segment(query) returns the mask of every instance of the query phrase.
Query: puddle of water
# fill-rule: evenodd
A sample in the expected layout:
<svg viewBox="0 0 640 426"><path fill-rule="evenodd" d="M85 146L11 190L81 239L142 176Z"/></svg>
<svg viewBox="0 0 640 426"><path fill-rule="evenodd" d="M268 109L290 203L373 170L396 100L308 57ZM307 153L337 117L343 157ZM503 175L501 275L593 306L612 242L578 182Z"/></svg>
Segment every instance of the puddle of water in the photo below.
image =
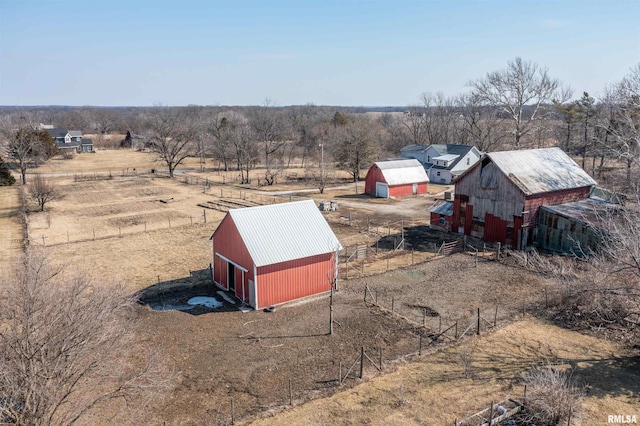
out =
<svg viewBox="0 0 640 426"><path fill-rule="evenodd" d="M214 309L223 306L223 303L217 300L216 298L212 297L201 296L197 296L192 298L187 301L187 304L193 307L197 305L204 306L208 308Z"/></svg>

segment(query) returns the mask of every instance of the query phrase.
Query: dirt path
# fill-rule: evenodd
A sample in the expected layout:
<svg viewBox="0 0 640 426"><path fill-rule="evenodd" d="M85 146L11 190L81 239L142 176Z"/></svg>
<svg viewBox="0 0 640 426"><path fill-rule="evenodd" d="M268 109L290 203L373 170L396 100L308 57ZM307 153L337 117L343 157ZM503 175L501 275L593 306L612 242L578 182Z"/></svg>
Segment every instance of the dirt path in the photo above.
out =
<svg viewBox="0 0 640 426"><path fill-rule="evenodd" d="M20 223L18 214L19 210L19 203L18 186L8 187L4 186L0 188L0 278L10 270L22 253L22 227Z"/></svg>
<svg viewBox="0 0 640 426"><path fill-rule="evenodd" d="M509 398L522 399L523 387L518 378L533 365L553 364L560 368L573 368L572 379L586 391L580 414L571 421L583 426L607 424L607 415L621 413L638 415L640 373L637 368L638 359L612 343L563 329L539 320L527 320L514 323L488 336L466 340L463 344L443 350L434 356L426 356L413 363L398 367L396 371L374 378L353 388L326 398L317 400L253 423L257 425L283 424L296 425L346 424L397 425L453 424L456 418L461 419L488 407L491 402ZM465 353L471 361L466 372L460 359Z"/></svg>

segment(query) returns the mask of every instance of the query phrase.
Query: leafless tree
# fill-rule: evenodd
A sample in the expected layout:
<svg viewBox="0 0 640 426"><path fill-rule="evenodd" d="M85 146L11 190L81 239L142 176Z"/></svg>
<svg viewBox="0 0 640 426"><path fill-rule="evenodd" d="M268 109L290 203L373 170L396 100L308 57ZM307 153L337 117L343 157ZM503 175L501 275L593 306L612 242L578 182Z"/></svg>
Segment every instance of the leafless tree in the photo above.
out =
<svg viewBox="0 0 640 426"><path fill-rule="evenodd" d="M173 178L175 170L187 157L195 155L197 151L197 145L196 141L195 130L191 122L191 117L183 110L172 109L164 106L158 105L150 111L147 125L149 129L149 142L152 149L158 154L160 158L168 167L170 177Z"/></svg>
<svg viewBox="0 0 640 426"><path fill-rule="evenodd" d="M59 269L52 267L42 253L31 250L27 254L24 262L0 288L0 419L5 422L23 425L73 424L82 420L86 422L98 415L104 416L103 421L117 421L119 413L116 407L138 411L152 397L159 396L168 383L160 379L161 365L158 357L146 357L145 350L134 340L135 321L133 313L135 300L123 287L94 285L82 273L68 277Z"/></svg>
<svg viewBox="0 0 640 426"><path fill-rule="evenodd" d="M462 129L463 137L467 144L475 146L481 151L485 152L492 151L499 147L507 140L509 135L505 130L506 126L505 120L499 112L498 107L487 105L486 106L476 94L461 95L457 100L458 105L463 123Z"/></svg>
<svg viewBox="0 0 640 426"><path fill-rule="evenodd" d="M640 62L631 71L625 78L614 86L608 99L608 105L604 108L608 109L608 120L599 126L605 131L600 133L605 135L604 141L600 140L604 145L609 155L624 161L626 165L626 178L628 187L632 184L632 175L631 170L634 165L640 165Z"/></svg>
<svg viewBox="0 0 640 426"><path fill-rule="evenodd" d="M258 157L258 148L255 136L247 118L240 114L233 112L229 112L225 114L226 123L221 129L220 134L221 144L230 146L233 151L233 155L236 161L238 170L240 171L240 183L245 184L250 183L250 172L254 167Z"/></svg>
<svg viewBox="0 0 640 426"><path fill-rule="evenodd" d="M283 165L283 155L282 151L286 142L285 121L275 106L274 102L267 98L263 105L251 109L248 114L249 123L256 138L261 143L264 156L264 163L265 169L264 182L267 186L275 183L275 179L282 169Z"/></svg>
<svg viewBox="0 0 640 426"><path fill-rule="evenodd" d="M57 153L57 147L54 140L46 131L34 129L26 127L20 127L9 139L7 145L7 150L10 156L17 164L21 173L22 184L26 184L26 172L29 167L37 167L40 161L45 160L49 158Z"/></svg>
<svg viewBox="0 0 640 426"><path fill-rule="evenodd" d="M377 147L375 143L375 131L370 120L366 117L356 116L350 116L347 124L335 127L330 136L334 139L333 145L334 149L334 157L337 162L337 167L349 172L353 178L354 183L360 179L360 172L362 168L367 166L375 159L377 152Z"/></svg>
<svg viewBox="0 0 640 426"><path fill-rule="evenodd" d="M551 78L548 74L547 69L541 67L534 63L517 58L513 61L509 61L506 69L488 73L485 77L469 83L473 90L473 94L487 106L499 106L513 123L514 148L519 150L522 137L526 136L531 130L531 124L543 110L545 105L555 99L562 103L563 99L559 80Z"/></svg>
<svg viewBox="0 0 640 426"><path fill-rule="evenodd" d="M55 185L41 174L36 174L29 185L28 188L29 195L32 200L37 203L40 211L44 211L46 204L56 199L60 198L61 194Z"/></svg>

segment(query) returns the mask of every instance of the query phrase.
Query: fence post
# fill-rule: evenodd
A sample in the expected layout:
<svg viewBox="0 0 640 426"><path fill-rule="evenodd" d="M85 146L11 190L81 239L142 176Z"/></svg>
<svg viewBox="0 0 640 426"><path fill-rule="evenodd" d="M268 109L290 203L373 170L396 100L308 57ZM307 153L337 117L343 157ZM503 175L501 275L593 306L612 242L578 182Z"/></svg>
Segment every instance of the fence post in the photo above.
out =
<svg viewBox="0 0 640 426"><path fill-rule="evenodd" d="M338 384L341 385L342 383L342 363L343 362L339 361L339 371Z"/></svg>
<svg viewBox="0 0 640 426"><path fill-rule="evenodd" d="M412 247L411 256L411 263L413 266L414 262L414 251L415 251Z"/></svg>
<svg viewBox="0 0 640 426"><path fill-rule="evenodd" d="M379 359L380 371L382 371L383 364L382 363L382 347L379 347Z"/></svg>
<svg viewBox="0 0 640 426"><path fill-rule="evenodd" d="M364 258L362 261L361 268L361 274L364 274L365 264Z"/></svg>
<svg viewBox="0 0 640 426"><path fill-rule="evenodd" d="M367 232L369 232L370 228L370 219L368 215L367 217Z"/></svg>
<svg viewBox="0 0 640 426"><path fill-rule="evenodd" d="M489 418L489 422L488 425L491 426L492 426L493 422L493 420L492 422L493 417L494 401L491 401L490 412Z"/></svg>
<svg viewBox="0 0 640 426"><path fill-rule="evenodd" d="M387 264L386 269L388 272L389 268L389 264L390 252L387 257Z"/></svg>
<svg viewBox="0 0 640 426"><path fill-rule="evenodd" d="M422 345L423 339L422 331L419 336L419 350L418 354L421 355L422 355L422 349L423 343Z"/></svg>
<svg viewBox="0 0 640 426"><path fill-rule="evenodd" d="M45 247L45 237L43 234L42 239L43 243L43 247Z"/></svg>
<svg viewBox="0 0 640 426"><path fill-rule="evenodd" d="M477 335L480 335L480 308L477 308Z"/></svg>
<svg viewBox="0 0 640 426"><path fill-rule="evenodd" d="M203 215L205 225L207 223L206 214L206 209L203 209Z"/></svg>
<svg viewBox="0 0 640 426"><path fill-rule="evenodd" d="M234 425L235 423L235 409L234 398L231 398L231 424Z"/></svg>
<svg viewBox="0 0 640 426"><path fill-rule="evenodd" d="M496 328L497 324L498 305L496 304L495 312L494 317L494 328Z"/></svg>
<svg viewBox="0 0 640 426"><path fill-rule="evenodd" d="M394 313L394 296L392 296L391 307L391 312Z"/></svg>
<svg viewBox="0 0 640 426"><path fill-rule="evenodd" d="M422 324L424 328L426 325L426 308L423 308L423 319Z"/></svg>
<svg viewBox="0 0 640 426"><path fill-rule="evenodd" d="M361 347L360 367L359 376L361 380L363 377L364 359L364 346Z"/></svg>
<svg viewBox="0 0 640 426"><path fill-rule="evenodd" d="M292 381L290 377L289 380L289 389L290 405L293 406L293 398Z"/></svg>
<svg viewBox="0 0 640 426"><path fill-rule="evenodd" d="M144 232L148 231L147 230L147 224L148 223L144 222Z"/></svg>
<svg viewBox="0 0 640 426"><path fill-rule="evenodd" d="M456 319L455 326L455 336L454 334L456 341L458 337L458 322Z"/></svg>
<svg viewBox="0 0 640 426"><path fill-rule="evenodd" d="M353 213L349 212L349 226L352 226L352 214Z"/></svg>

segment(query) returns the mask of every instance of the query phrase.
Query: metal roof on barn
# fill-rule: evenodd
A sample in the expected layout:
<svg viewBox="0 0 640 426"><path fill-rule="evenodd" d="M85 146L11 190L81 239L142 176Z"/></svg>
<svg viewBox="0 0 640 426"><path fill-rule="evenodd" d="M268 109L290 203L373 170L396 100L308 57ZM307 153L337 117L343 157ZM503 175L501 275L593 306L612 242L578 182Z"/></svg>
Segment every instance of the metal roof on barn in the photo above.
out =
<svg viewBox="0 0 640 426"><path fill-rule="evenodd" d="M333 252L343 248L325 219L318 209L313 200L300 201L228 210L232 219L257 268L258 267Z"/></svg>
<svg viewBox="0 0 640 426"><path fill-rule="evenodd" d="M430 182L422 164L417 159L398 159L396 160L380 161L375 163L376 165L381 171L387 184L391 186L401 185L415 183Z"/></svg>
<svg viewBox="0 0 640 426"><path fill-rule="evenodd" d="M563 151L559 147L551 148L497 152L486 154L500 170L527 195L557 191L596 185L595 180L589 175Z"/></svg>
<svg viewBox="0 0 640 426"><path fill-rule="evenodd" d="M433 204L429 210L433 213L448 216L453 216L454 210L454 204L452 201L444 200L436 200Z"/></svg>
<svg viewBox="0 0 640 426"><path fill-rule="evenodd" d="M540 208L566 218L596 226L604 226L610 219L618 214L622 208L620 205L612 203L602 199L593 197L584 200L557 205L551 206L544 205Z"/></svg>

